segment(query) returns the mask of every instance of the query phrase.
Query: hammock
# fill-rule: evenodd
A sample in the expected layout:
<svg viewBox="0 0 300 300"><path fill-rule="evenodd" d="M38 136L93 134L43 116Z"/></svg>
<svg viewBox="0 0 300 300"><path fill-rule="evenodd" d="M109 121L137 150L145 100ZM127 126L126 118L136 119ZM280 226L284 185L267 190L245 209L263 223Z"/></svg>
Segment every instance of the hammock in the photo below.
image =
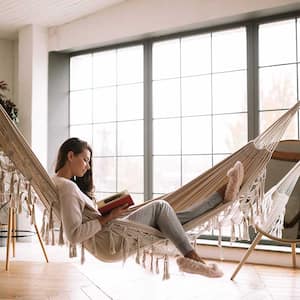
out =
<svg viewBox="0 0 300 300"><path fill-rule="evenodd" d="M226 173L238 160L243 163L245 172L244 181L240 191L238 199L223 204L192 220L184 225L186 231L194 240L204 230L218 229L220 233L223 226L230 224L232 231L232 239L249 239L248 230L249 225L255 224L255 219L262 215L264 188L265 168L273 152L284 133L292 118L299 109L299 101L285 113L273 124L256 138L215 166L175 191L160 197L169 202L176 212L189 209L194 205L201 203L214 192L226 184L227 180ZM17 128L9 118L0 105L0 170L1 174L0 181L0 193L3 202L8 201L10 206L21 208L22 201L26 203L33 223L35 225L34 207L39 198L46 210L43 217L47 224L47 230L52 230L53 237L54 222L61 223L58 213L55 209L55 203L58 199L55 185ZM120 256L102 257L105 262L126 257L143 247L164 241L165 237L159 230L127 220L114 220L106 229L110 235L112 254L118 251L124 253ZM122 236L124 240L122 249L115 249L113 243L113 234ZM146 205L152 199L138 206ZM132 242L127 244L128 239Z"/></svg>

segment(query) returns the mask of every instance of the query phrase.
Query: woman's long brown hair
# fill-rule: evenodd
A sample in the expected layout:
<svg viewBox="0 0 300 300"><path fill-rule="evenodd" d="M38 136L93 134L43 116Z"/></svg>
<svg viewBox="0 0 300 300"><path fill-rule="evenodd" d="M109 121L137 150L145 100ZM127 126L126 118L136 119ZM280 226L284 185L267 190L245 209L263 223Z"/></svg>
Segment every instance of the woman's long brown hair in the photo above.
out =
<svg viewBox="0 0 300 300"><path fill-rule="evenodd" d="M93 181L92 160L92 150L88 143L78 138L73 137L66 140L60 147L58 153L55 169L55 173L64 166L67 160L67 154L71 151L76 155L80 154L87 148L90 152L90 169L81 177L74 177L70 179L75 182L83 193L85 193L88 197L92 198L92 195L94 187Z"/></svg>

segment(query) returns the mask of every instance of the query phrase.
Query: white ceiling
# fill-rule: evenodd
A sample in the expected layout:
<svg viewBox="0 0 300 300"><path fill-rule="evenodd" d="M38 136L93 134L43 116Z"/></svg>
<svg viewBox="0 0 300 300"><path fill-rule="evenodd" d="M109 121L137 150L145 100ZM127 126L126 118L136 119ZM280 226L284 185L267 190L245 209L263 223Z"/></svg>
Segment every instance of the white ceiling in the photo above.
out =
<svg viewBox="0 0 300 300"><path fill-rule="evenodd" d="M14 39L17 35L17 31L24 26L32 24L44 26L48 27L55 26L67 23L79 18L92 14L100 10L121 2L127 1L125 0L0 0L0 39Z"/></svg>

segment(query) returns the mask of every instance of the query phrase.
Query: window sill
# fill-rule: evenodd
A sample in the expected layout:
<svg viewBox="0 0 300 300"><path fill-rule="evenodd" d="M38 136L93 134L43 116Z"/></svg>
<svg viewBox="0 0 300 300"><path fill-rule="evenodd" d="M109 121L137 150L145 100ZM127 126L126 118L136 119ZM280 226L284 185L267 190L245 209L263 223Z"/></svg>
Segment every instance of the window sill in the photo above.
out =
<svg viewBox="0 0 300 300"><path fill-rule="evenodd" d="M250 244L246 244L234 242L222 242L222 247L218 247L218 242L214 240L209 240L197 239L197 248L200 255L208 259L230 261L239 262L245 254L247 249L250 247ZM292 263L291 247L287 246L263 245L257 245L248 258L246 262L247 263L270 265L278 266L291 267ZM297 267L300 267L300 260L297 261L297 257L300 253L300 249L296 247L296 263Z"/></svg>

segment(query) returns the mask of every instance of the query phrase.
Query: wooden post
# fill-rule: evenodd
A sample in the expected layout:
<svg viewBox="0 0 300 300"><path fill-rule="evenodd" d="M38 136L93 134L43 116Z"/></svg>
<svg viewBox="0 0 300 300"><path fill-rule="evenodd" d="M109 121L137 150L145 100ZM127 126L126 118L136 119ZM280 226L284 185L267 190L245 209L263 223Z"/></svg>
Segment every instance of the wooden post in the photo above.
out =
<svg viewBox="0 0 300 300"><path fill-rule="evenodd" d="M293 268L296 268L296 243L291 243L292 253L292 262Z"/></svg>
<svg viewBox="0 0 300 300"><path fill-rule="evenodd" d="M9 265L9 261L10 245L11 241L12 225L12 210L14 210L10 207L9 206L8 215L8 223L7 236L7 240L6 257L6 263L5 270L8 271Z"/></svg>
<svg viewBox="0 0 300 300"><path fill-rule="evenodd" d="M259 232L249 248L240 262L232 275L230 279L233 280L245 262L251 253L254 249L257 244L261 239L263 235L261 232Z"/></svg>

